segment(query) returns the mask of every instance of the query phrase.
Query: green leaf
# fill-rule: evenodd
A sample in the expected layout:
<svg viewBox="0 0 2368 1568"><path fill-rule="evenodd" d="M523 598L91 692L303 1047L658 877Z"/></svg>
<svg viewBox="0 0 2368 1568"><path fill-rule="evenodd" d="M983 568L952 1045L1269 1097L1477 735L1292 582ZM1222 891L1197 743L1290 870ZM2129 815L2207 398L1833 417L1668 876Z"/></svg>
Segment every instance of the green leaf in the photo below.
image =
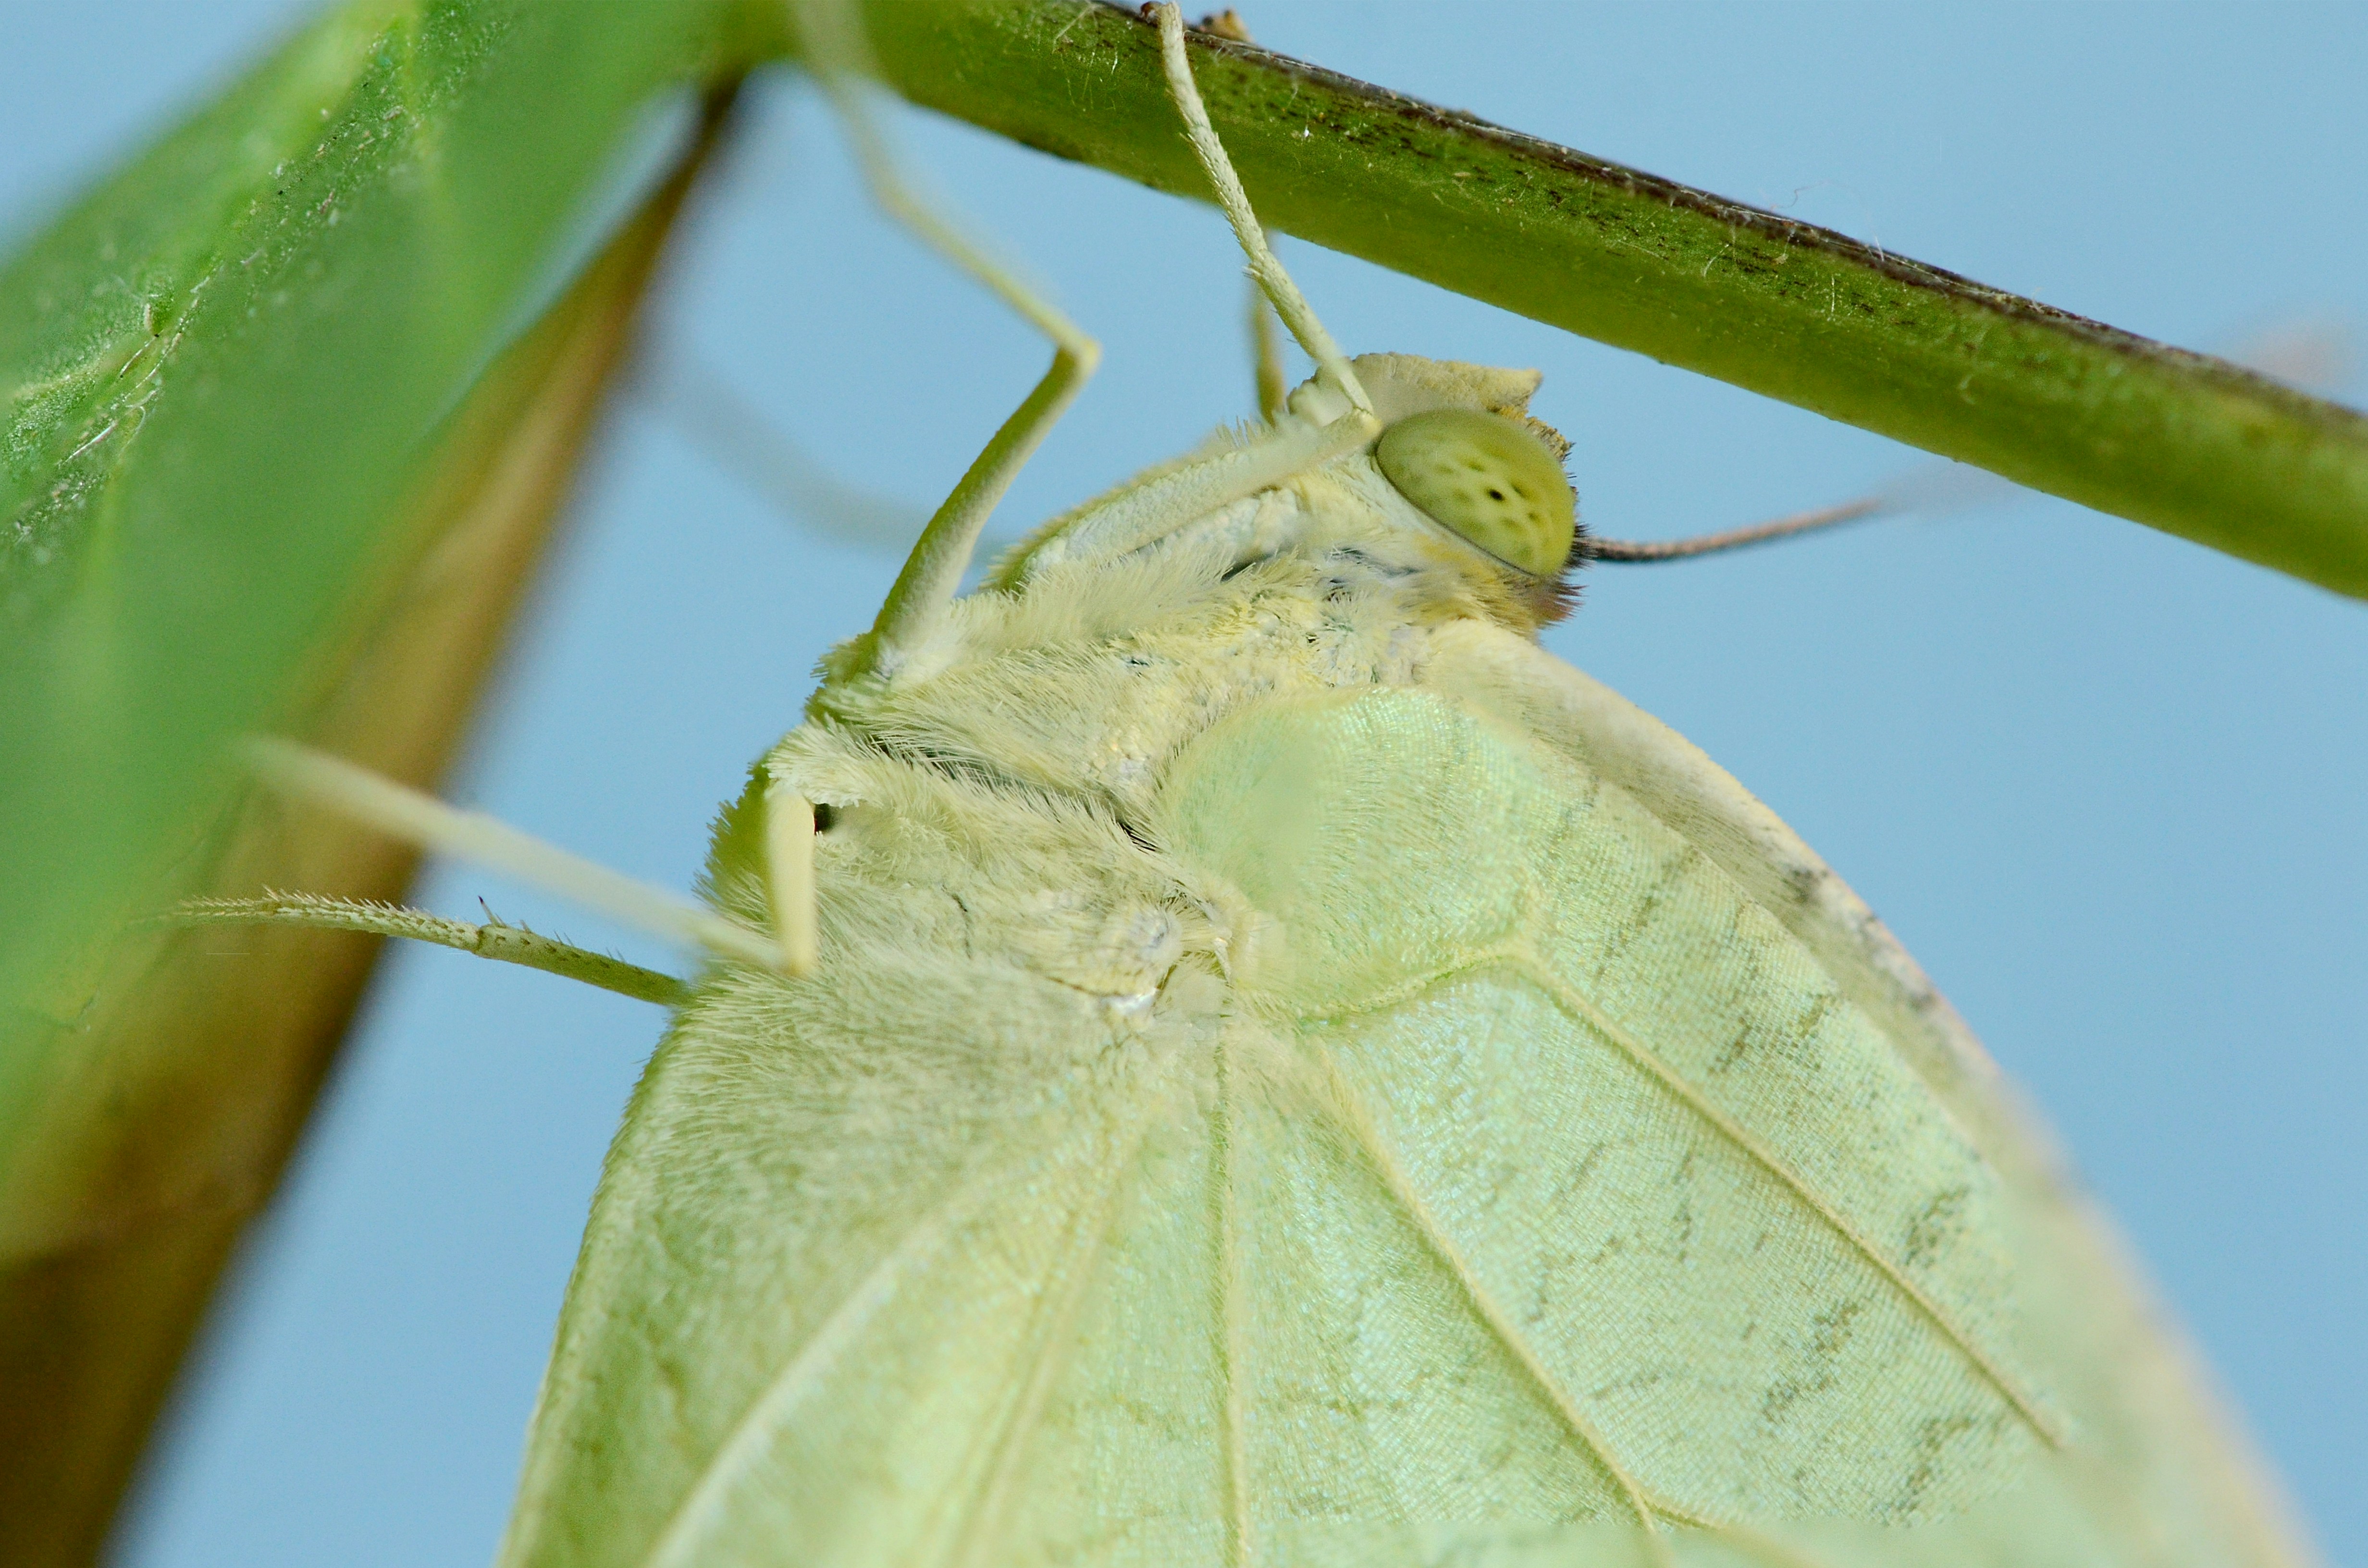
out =
<svg viewBox="0 0 2368 1568"><path fill-rule="evenodd" d="M203 931L148 922L109 945L88 1006L69 1027L43 1030L40 1092L0 1172L0 1449L28 1458L0 1470L0 1511L17 1562L85 1561L97 1539L232 1245L268 1198L343 1036L380 944L318 931ZM556 517L688 180L688 166L527 337L495 362L442 431L432 478L404 514L417 536L436 541L366 628L311 673L324 687L302 725L311 739L392 777L431 785L448 766ZM329 887L380 900L398 898L416 866L414 851L324 815L247 797L187 865L191 888L245 894L265 887Z"/></svg>
<svg viewBox="0 0 2368 1568"><path fill-rule="evenodd" d="M158 876L197 843L231 798L219 748L228 736L288 722L318 692L322 663L420 547L405 502L433 466L438 427L536 307L661 90L730 74L766 41L744 7L628 0L569 6L521 1L421 7L368 4L334 13L41 234L0 274L0 384L13 391L0 538L0 996L33 1034L74 1026L110 926L154 907ZM0 1148L14 1144L49 1050L23 1042L0 1056Z"/></svg>
<svg viewBox="0 0 2368 1568"><path fill-rule="evenodd" d="M15 380L13 529L0 583L6 629L0 851L9 986L0 993L0 1509L12 1562L88 1562L231 1247L272 1190L367 978L376 942L294 931L230 941L133 920L185 893L290 884L399 897L416 857L346 824L256 801L211 755L220 739L255 726L290 729L399 778L432 783L450 761L577 465L660 252L727 100L636 213L587 229L584 198L609 181L615 142L653 84L619 73L614 114L580 122L582 188L543 207L471 197L480 233L452 223L462 193L427 179L429 164L451 169L460 113L417 87L422 61L440 51L461 97L529 28L435 32L378 9L332 17L41 238L9 269L5 342ZM460 321L436 318L438 259ZM505 205L543 229L504 237ZM450 243L417 244L431 214ZM561 245L581 275L552 274Z"/></svg>

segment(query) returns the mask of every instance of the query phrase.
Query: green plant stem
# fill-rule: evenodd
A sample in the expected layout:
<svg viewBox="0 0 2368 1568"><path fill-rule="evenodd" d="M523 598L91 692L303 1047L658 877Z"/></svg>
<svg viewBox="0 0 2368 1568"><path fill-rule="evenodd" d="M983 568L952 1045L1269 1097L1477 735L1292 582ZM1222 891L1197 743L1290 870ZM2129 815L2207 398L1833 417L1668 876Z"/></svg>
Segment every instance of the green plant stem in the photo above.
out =
<svg viewBox="0 0 2368 1568"><path fill-rule="evenodd" d="M1201 94L1261 217L1268 225L1568 330L1714 377L2354 596L2368 597L2368 419L2208 357L2160 345L1851 240L1207 34L1191 36ZM870 23L883 72L907 98L1046 151L1178 194L1212 198L1161 89L1155 28L1130 10L1076 0L869 0Z"/></svg>

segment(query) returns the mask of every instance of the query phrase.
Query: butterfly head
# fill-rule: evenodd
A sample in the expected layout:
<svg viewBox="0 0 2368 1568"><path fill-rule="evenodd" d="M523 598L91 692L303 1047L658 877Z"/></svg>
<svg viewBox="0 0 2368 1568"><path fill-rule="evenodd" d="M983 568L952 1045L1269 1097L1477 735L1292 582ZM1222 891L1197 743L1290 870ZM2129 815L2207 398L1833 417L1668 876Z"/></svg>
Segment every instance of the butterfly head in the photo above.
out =
<svg viewBox="0 0 2368 1568"><path fill-rule="evenodd" d="M1538 373L1401 355L1360 355L1352 362L1383 428L1370 450L1371 460L1396 494L1439 531L1476 555L1539 623L1566 615L1574 600L1565 577L1583 540L1574 489L1563 467L1570 445L1557 431L1528 415L1528 403L1542 379ZM1309 381L1292 399L1293 413L1320 422L1333 412L1312 404L1325 395L1318 382Z"/></svg>

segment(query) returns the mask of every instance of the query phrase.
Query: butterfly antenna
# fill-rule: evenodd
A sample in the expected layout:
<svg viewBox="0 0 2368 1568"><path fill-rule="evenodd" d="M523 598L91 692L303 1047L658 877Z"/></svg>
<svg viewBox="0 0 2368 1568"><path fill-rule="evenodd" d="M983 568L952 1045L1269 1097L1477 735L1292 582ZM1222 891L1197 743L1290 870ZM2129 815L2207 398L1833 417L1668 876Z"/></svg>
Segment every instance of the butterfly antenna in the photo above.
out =
<svg viewBox="0 0 2368 1568"><path fill-rule="evenodd" d="M1221 205L1249 263L1249 272L1290 332L1317 366L1318 379L1328 382L1359 412L1371 415L1373 405L1353 370L1270 247L1197 91L1186 49L1185 26L1180 9L1172 1L1155 7L1167 80L1193 150L1215 188Z"/></svg>
<svg viewBox="0 0 2368 1568"><path fill-rule="evenodd" d="M1629 540L1587 537L1579 547L1588 561L1637 563L1691 559L1807 534L1904 509L1890 495L1875 494L1841 505L1795 514L1764 523L1669 540Z"/></svg>

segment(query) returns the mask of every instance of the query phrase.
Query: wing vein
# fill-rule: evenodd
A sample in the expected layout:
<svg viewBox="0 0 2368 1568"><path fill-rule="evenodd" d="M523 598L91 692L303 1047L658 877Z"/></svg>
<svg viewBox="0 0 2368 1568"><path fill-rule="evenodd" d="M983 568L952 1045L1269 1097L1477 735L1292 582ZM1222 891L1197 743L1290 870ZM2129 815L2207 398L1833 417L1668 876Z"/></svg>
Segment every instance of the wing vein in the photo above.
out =
<svg viewBox="0 0 2368 1568"><path fill-rule="evenodd" d="M687 1568L698 1542L709 1533L732 1485L755 1464L767 1440L882 1308L894 1300L905 1274L929 1258L994 1186L984 1170L973 1168L943 1205L922 1216L848 1293L751 1403L672 1515L644 1560L649 1568Z"/></svg>
<svg viewBox="0 0 2368 1568"><path fill-rule="evenodd" d="M1247 1568L1253 1559L1243 1385L1245 1350L1235 1170L1233 1147L1233 1086L1228 1059L1221 1045L1217 1057L1216 1134L1212 1153L1219 1247L1218 1272L1224 1378L1223 1424L1224 1435L1227 1490L1228 1560L1235 1568Z"/></svg>
<svg viewBox="0 0 2368 1568"><path fill-rule="evenodd" d="M2063 1448L2064 1435L2006 1370L1961 1328L1945 1310L1841 1213L1825 1201L1804 1178L1651 1051L1563 981L1534 952L1520 945L1474 954L1416 977L1331 1016L1381 1012L1450 981L1491 967L1510 966L1542 987L1560 1008L1609 1041L1788 1189L1909 1301L2005 1400L2015 1413L2049 1448Z"/></svg>
<svg viewBox="0 0 2368 1568"><path fill-rule="evenodd" d="M1572 1017L1603 1037L1793 1193L1896 1289L2000 1394L2020 1416L2048 1446L2060 1448L2064 1439L2054 1425L2006 1371L1950 1317L1946 1311L1845 1216L1827 1203L1802 1176L1654 1052L1555 974L1532 952L1518 949L1500 955L1544 990Z"/></svg>
<svg viewBox="0 0 2368 1568"><path fill-rule="evenodd" d="M983 1561L1004 1520L1029 1439L1040 1426L1046 1401L1075 1342L1072 1332L1125 1187L1123 1175L1144 1145L1144 1121L1139 1115L1123 1130L1117 1153L1106 1167L1104 1187L1099 1205L1077 1216L1062 1264L1063 1279L1040 1307L1028 1349L1025 1380L992 1441L991 1467L968 1514L971 1527L962 1532L959 1562L968 1565Z"/></svg>
<svg viewBox="0 0 2368 1568"><path fill-rule="evenodd" d="M1524 1337L1510 1323L1412 1186L1333 1052L1326 1051L1324 1058L1336 1116L1372 1162L1387 1189L1412 1221L1433 1254L1444 1264L1478 1316L1544 1397L1565 1426L1578 1438L1623 1494L1661 1556L1664 1551L1657 1504L1617 1459L1609 1441L1580 1411L1574 1398L1536 1358Z"/></svg>

